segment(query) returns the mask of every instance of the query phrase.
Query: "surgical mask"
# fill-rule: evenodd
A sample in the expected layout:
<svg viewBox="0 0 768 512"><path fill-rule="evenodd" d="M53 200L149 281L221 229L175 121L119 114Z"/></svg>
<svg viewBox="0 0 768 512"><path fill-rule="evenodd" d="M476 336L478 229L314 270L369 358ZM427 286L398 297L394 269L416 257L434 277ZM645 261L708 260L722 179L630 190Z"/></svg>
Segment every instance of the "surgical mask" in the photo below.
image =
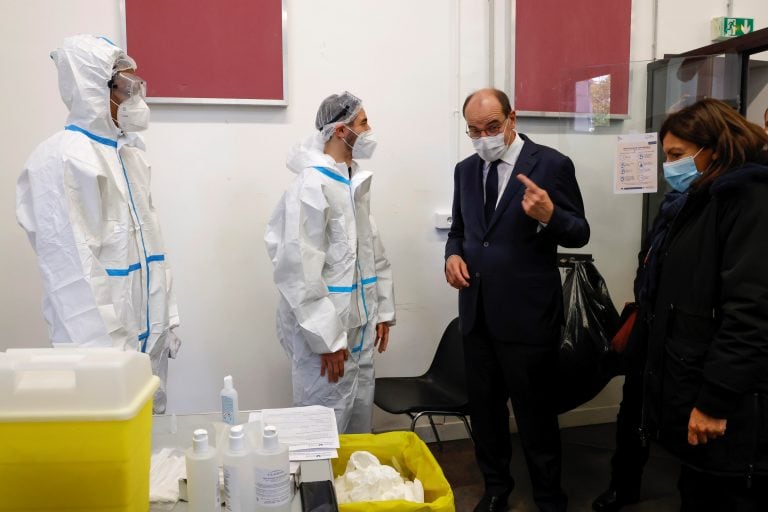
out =
<svg viewBox="0 0 768 512"><path fill-rule="evenodd" d="M150 118L150 109L142 97L138 95L129 98L121 103L117 107L117 122L121 130L125 132L138 132L148 129Z"/></svg>
<svg viewBox="0 0 768 512"><path fill-rule="evenodd" d="M345 141L346 144L352 148L352 157L356 159L366 159L371 158L377 146L377 143L371 129L359 134L350 129L351 132L358 135L353 145L351 146Z"/></svg>
<svg viewBox="0 0 768 512"><path fill-rule="evenodd" d="M671 163L663 162L664 177L668 184L675 190L679 192L685 192L689 188L691 183L700 175L696 167L694 159L703 149L702 147L697 153L691 156L685 157Z"/></svg>
<svg viewBox="0 0 768 512"><path fill-rule="evenodd" d="M472 143L476 152L481 158L487 162L492 162L498 160L504 155L508 148L508 146L505 142L505 131L503 128L502 131L496 135L490 136L480 137L476 139L472 139Z"/></svg>

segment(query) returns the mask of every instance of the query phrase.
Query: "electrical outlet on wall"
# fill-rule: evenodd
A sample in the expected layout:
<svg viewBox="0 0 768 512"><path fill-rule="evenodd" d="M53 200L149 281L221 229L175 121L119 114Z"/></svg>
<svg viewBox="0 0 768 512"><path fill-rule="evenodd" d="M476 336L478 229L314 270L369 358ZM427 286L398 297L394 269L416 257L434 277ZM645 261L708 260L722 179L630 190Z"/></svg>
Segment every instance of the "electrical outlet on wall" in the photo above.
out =
<svg viewBox="0 0 768 512"><path fill-rule="evenodd" d="M443 212L439 211L434 213L434 218L435 228L438 229L445 230L450 229L452 222L452 214L449 212Z"/></svg>

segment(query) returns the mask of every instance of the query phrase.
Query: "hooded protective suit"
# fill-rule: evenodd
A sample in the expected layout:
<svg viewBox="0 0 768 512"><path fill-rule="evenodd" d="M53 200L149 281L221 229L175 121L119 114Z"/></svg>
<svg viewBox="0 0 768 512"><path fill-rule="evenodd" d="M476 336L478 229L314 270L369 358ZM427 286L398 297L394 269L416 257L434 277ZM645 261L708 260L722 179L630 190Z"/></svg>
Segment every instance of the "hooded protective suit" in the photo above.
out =
<svg viewBox="0 0 768 512"><path fill-rule="evenodd" d="M63 46L50 54L58 68L60 93L70 112L65 129L40 144L29 158L17 184L17 219L26 232L36 253L44 284L43 312L54 346L108 346L145 352L150 355L154 372L162 381L154 402L154 412L164 412L168 357L174 357L180 343L171 330L180 323L171 288L171 272L166 258L158 220L150 197L150 169L145 159L143 140L137 134L123 134L111 119L109 81L116 66L135 66L124 51L102 38L82 35L67 38Z"/></svg>
<svg viewBox="0 0 768 512"><path fill-rule="evenodd" d="M287 167L298 176L280 200L269 222L265 238L268 252L274 266L274 280L281 294L277 315L277 333L282 345L291 359L294 400L295 405L324 405L335 409L339 432L371 432L374 383L373 354L377 323L395 324L392 273L370 211L370 189L372 174L361 170L353 161L351 178L345 163L336 163L332 157L323 153L323 136L319 133L290 150ZM347 348L351 354L345 364L344 375L337 383L329 383L327 377L320 375L322 353L330 353Z"/></svg>

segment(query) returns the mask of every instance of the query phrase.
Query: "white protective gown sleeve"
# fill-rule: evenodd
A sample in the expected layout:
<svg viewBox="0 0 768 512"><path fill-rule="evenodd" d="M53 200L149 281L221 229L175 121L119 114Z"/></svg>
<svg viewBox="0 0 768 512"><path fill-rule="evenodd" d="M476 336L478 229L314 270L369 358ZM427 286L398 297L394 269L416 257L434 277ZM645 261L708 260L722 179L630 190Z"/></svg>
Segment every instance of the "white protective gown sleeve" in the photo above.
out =
<svg viewBox="0 0 768 512"><path fill-rule="evenodd" d="M274 280L283 298L287 301L294 313L304 336L312 351L319 354L329 353L348 348L346 331L339 320L337 310L329 297L328 288L322 277L327 247L326 234L326 214L328 204L320 188L303 186L286 192L270 222L266 238L267 249L274 267Z"/></svg>
<svg viewBox="0 0 768 512"><path fill-rule="evenodd" d="M373 237L373 245L375 257L375 265L377 280L378 310L376 323L386 323L390 326L395 326L395 312L394 285L391 265L388 259L376 224L372 215L370 215L369 220Z"/></svg>

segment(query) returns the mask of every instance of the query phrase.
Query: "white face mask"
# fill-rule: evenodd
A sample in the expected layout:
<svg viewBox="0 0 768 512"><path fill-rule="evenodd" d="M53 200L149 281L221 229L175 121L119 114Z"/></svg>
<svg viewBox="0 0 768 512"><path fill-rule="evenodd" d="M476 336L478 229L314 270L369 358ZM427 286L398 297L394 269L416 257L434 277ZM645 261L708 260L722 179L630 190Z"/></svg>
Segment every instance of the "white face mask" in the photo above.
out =
<svg viewBox="0 0 768 512"><path fill-rule="evenodd" d="M352 146L352 157L355 159L367 159L371 158L377 146L377 142L372 130L368 130L359 134L350 129L351 132L357 134L357 138ZM349 143L345 142L349 147Z"/></svg>
<svg viewBox="0 0 768 512"><path fill-rule="evenodd" d="M496 135L477 138L472 140L474 148L480 157L487 162L492 162L501 158L507 150L508 146L504 140L504 131Z"/></svg>
<svg viewBox="0 0 768 512"><path fill-rule="evenodd" d="M129 98L117 106L117 121L119 128L125 132L136 132L145 130L149 127L150 113L150 109L144 100L140 95L136 95Z"/></svg>

